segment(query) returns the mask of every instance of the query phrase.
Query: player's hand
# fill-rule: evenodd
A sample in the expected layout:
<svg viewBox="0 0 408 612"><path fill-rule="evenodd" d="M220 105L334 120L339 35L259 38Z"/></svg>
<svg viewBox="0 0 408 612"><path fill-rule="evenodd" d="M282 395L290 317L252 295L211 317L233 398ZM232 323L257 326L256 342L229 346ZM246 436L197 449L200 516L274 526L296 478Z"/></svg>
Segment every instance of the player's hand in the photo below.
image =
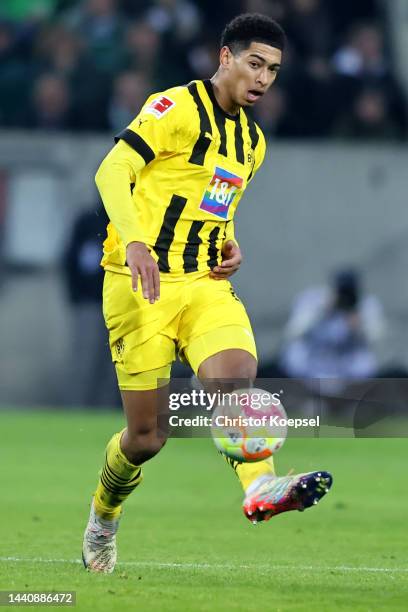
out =
<svg viewBox="0 0 408 612"><path fill-rule="evenodd" d="M242 261L242 256L240 248L231 240L230 240L223 244L222 253L222 262L220 266L215 266L212 270L209 276L215 280L220 280L228 278L238 270Z"/></svg>
<svg viewBox="0 0 408 612"><path fill-rule="evenodd" d="M127 245L126 254L126 260L131 272L132 278L132 287L133 291L137 291L140 277L142 287L143 297L149 300L151 305L160 298L160 278L158 265L151 255L146 245L140 242L132 242Z"/></svg>

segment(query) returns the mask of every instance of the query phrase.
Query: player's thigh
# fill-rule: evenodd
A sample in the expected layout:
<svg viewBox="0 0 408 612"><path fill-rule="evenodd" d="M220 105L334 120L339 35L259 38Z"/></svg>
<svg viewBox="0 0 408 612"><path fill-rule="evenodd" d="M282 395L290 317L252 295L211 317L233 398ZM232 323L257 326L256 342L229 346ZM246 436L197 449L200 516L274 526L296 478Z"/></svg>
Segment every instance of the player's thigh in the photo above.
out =
<svg viewBox="0 0 408 612"><path fill-rule="evenodd" d="M178 304L173 300L164 298L163 304L156 303L152 306L141 296L140 291L136 292L132 290L130 277L115 273L107 272L105 276L103 299L103 308L106 325L108 329L112 360L115 364L120 391L140 391L153 389L160 385L159 379L169 378L171 364L175 358L175 343L176 329L172 329L172 322L176 317Z"/></svg>
<svg viewBox="0 0 408 612"><path fill-rule="evenodd" d="M180 336L182 351L195 373L202 377L247 378L256 378L257 354L255 340L249 319L244 306L236 295L228 281L217 281L207 278L196 285L192 302L189 307L186 318L183 314Z"/></svg>
<svg viewBox="0 0 408 612"><path fill-rule="evenodd" d="M126 437L134 441L141 436L156 435L160 412L166 405L167 387L171 371L171 365L175 357L175 347L174 332L169 325L166 318L170 309L148 304L138 292L132 292L130 277L108 272L105 277L104 288L104 315L109 334L110 346L128 425Z"/></svg>

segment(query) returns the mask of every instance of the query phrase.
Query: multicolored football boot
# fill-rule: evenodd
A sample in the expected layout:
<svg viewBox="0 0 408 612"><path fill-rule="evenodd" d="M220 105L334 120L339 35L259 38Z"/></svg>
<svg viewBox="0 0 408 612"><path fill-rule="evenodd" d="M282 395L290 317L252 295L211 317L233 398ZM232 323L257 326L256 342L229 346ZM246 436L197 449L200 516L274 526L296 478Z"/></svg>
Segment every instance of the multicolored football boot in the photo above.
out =
<svg viewBox="0 0 408 612"><path fill-rule="evenodd" d="M244 500L243 507L245 516L254 524L267 520L280 513L292 510L302 511L317 504L320 500L329 490L332 484L332 477L330 473L322 471L279 477L271 477L263 480L255 490L248 492Z"/></svg>
<svg viewBox="0 0 408 612"><path fill-rule="evenodd" d="M119 523L119 519L113 521L100 518L95 512L93 501L92 502L89 520L84 534L82 556L83 563L86 569L92 572L105 573L112 573L115 567L117 558L116 541L116 534Z"/></svg>

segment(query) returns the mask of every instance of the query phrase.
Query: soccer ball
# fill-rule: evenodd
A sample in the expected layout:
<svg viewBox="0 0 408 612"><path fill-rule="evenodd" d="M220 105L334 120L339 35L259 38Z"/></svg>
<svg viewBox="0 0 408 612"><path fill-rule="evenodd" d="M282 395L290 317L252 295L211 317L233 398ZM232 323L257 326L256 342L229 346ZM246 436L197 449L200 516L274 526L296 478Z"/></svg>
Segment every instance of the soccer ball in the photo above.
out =
<svg viewBox="0 0 408 612"><path fill-rule="evenodd" d="M223 393L222 401L214 410L212 417L212 424L211 431L215 445L224 455L238 462L256 462L269 458L281 448L287 436L287 416L277 393L273 394L261 389L242 389L229 393Z"/></svg>

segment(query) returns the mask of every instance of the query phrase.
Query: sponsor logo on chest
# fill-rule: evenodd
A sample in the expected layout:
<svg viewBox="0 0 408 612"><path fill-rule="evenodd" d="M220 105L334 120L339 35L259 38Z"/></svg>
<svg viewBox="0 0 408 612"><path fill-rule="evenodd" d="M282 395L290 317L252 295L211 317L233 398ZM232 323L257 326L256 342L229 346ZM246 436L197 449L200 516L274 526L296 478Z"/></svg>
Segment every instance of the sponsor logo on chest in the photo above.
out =
<svg viewBox="0 0 408 612"><path fill-rule="evenodd" d="M227 219L229 209L235 198L242 188L243 182L242 178L219 167L216 167L214 174L205 192L199 208L222 219Z"/></svg>

